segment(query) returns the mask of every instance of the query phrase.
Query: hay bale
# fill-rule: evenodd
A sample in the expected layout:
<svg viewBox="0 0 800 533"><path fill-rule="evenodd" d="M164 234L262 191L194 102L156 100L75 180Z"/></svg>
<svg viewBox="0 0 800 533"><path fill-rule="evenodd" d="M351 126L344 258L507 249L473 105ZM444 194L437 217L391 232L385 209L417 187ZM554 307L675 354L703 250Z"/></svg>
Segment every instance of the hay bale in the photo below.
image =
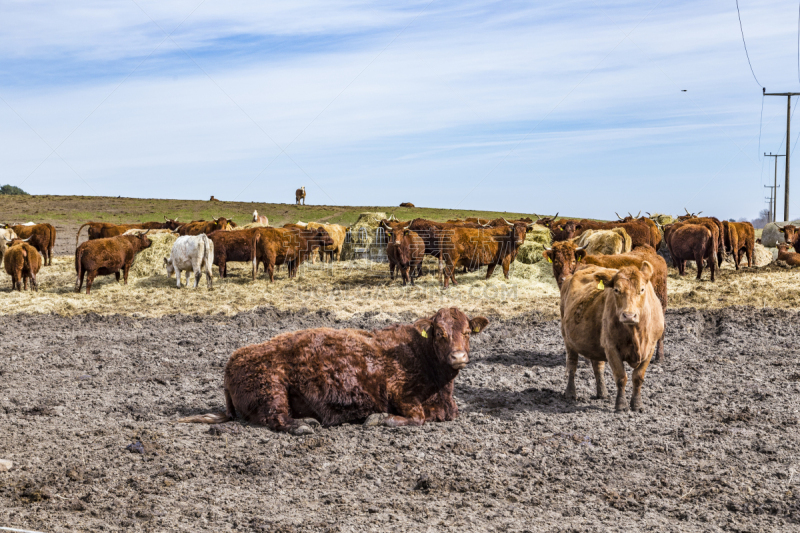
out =
<svg viewBox="0 0 800 533"><path fill-rule="evenodd" d="M754 246L753 261L754 266L759 267L763 267L769 264L773 261L773 253L764 246L760 244L756 243Z"/></svg>
<svg viewBox="0 0 800 533"><path fill-rule="evenodd" d="M515 260L525 264L534 264L540 262L543 258L542 253L545 247L550 247L552 243L552 236L549 229L543 226L538 225L534 225L530 232L526 233L525 243L520 246Z"/></svg>
<svg viewBox="0 0 800 533"><path fill-rule="evenodd" d="M250 223L232 228L228 227L232 231L246 230L247 229L265 227L272 227L267 224L256 222L252 222Z"/></svg>
<svg viewBox="0 0 800 533"><path fill-rule="evenodd" d="M791 224L800 227L800 220L796 220L791 222L785 221L772 222L767 224L763 229L761 236L761 244L767 247L776 247L777 244L785 242L784 234L778 230L786 225Z"/></svg>
<svg viewBox="0 0 800 533"><path fill-rule="evenodd" d="M144 278L157 275L165 275L164 264L163 260L170 255L173 245L179 236L173 233L156 233L148 236L152 242L151 246L139 253L136 257L130 270L129 275L135 278Z"/></svg>
<svg viewBox="0 0 800 533"><path fill-rule="evenodd" d="M670 224L674 222L675 218L669 215L654 213L650 215L651 220L662 226Z"/></svg>
<svg viewBox="0 0 800 533"><path fill-rule="evenodd" d="M382 262L386 260L386 244L376 242L377 231L382 220L387 218L386 214L381 212L366 212L361 213L357 221L349 227L350 237L349 242L345 242L342 247L341 256L341 260L349 260L366 257L374 261L380 261Z"/></svg>

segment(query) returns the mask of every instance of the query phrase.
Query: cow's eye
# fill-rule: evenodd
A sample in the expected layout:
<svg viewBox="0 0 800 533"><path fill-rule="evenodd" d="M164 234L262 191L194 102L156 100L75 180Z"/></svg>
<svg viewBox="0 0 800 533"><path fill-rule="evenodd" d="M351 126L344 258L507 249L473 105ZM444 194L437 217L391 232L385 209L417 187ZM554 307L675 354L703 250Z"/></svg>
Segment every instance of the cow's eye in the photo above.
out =
<svg viewBox="0 0 800 533"><path fill-rule="evenodd" d="M614 288L615 293L620 293L620 289L618 288Z"/></svg>
<svg viewBox="0 0 800 533"><path fill-rule="evenodd" d="M643 293L645 292L645 288L643 287L640 292Z"/></svg>
<svg viewBox="0 0 800 533"><path fill-rule="evenodd" d="M471 332L467 331L462 334L466 337L470 337L470 333Z"/></svg>

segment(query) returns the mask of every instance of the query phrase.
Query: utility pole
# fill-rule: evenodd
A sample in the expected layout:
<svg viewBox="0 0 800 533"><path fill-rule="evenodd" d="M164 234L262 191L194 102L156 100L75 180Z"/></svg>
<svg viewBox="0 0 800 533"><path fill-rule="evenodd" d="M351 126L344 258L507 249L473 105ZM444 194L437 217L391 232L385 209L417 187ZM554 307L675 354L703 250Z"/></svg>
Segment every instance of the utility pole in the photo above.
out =
<svg viewBox="0 0 800 533"><path fill-rule="evenodd" d="M764 154L765 157L774 157L774 183L771 189L772 189L773 199L770 205L771 215L771 222L776 222L777 216L777 187L778 189L777 180L777 157L785 157L785 155L774 154L768 153L770 154ZM788 209L788 196L786 202ZM788 185L788 178L787 183Z"/></svg>
<svg viewBox="0 0 800 533"><path fill-rule="evenodd" d="M792 96L800 96L800 93L794 93L790 92L784 93L766 93L766 89L762 87L762 94L765 96L787 96L787 119L786 142L786 149L785 160L786 164L785 177L785 188L784 192L785 196L784 215L784 220L790 220L789 209L789 188L790 151L790 131L791 109L791 100Z"/></svg>

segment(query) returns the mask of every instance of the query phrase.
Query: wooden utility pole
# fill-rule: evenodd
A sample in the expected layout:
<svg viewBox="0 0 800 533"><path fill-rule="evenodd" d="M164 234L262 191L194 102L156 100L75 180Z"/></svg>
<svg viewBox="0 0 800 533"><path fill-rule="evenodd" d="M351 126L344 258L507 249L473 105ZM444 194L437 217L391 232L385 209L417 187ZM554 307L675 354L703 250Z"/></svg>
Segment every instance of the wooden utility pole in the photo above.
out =
<svg viewBox="0 0 800 533"><path fill-rule="evenodd" d="M777 187L778 189L777 180L777 157L785 157L785 155L774 154L768 153L770 154L764 154L765 157L774 157L774 183L772 187L771 186L772 201L770 205L771 215L771 222L776 222L777 216ZM788 199L787 202L788 205Z"/></svg>
<svg viewBox="0 0 800 533"><path fill-rule="evenodd" d="M800 93L794 93L790 92L784 93L766 93L766 89L762 87L762 94L765 96L787 96L787 120L786 143L786 149L785 160L786 164L785 175L785 188L784 192L785 196L784 215L784 220L790 220L789 209L789 183L790 155L791 150L790 143L790 131L791 109L791 100L792 96L800 96Z"/></svg>

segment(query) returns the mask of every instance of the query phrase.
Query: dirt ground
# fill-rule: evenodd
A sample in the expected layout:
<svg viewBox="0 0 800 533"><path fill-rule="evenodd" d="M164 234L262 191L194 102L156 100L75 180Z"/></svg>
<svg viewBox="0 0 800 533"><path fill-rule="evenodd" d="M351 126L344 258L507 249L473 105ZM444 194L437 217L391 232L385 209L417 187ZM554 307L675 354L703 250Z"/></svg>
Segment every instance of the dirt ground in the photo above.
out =
<svg viewBox="0 0 800 533"><path fill-rule="evenodd" d="M472 363L457 377L455 394L461 413L457 421L414 428L364 428L356 424L317 430L313 436L295 437L236 422L215 426L171 424L178 417L222 409L222 367L237 347L265 340L280 332L318 326L374 328L416 316L371 312L340 321L332 312L291 312L265 308L232 316L168 316L157 318L87 315L75 317L15 315L0 317L0 458L14 460L14 469L0 473L0 525L51 532L92 531L800 531L800 414L800 357L794 346L800 327L796 311L739 307L714 310L671 309L667 316L667 363L650 367L644 387L645 412L614 414L612 401L590 400L593 384L590 366L581 363L578 402L565 402L564 350L557 321L534 312L503 321L494 316L486 332L473 338ZM615 389L608 371L605 376L612 396Z"/></svg>

